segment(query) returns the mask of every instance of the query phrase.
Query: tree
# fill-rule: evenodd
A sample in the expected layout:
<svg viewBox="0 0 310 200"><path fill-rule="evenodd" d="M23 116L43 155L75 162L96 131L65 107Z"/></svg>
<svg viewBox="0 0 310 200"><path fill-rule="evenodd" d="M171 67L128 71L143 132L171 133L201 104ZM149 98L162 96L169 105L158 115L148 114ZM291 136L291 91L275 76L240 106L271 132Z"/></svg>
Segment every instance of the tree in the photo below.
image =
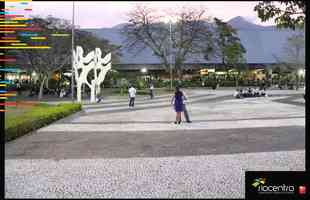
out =
<svg viewBox="0 0 310 200"><path fill-rule="evenodd" d="M294 77L295 81L296 89L298 89L299 85L299 70L301 70L305 69L305 40L304 35L300 33L301 34L295 34L288 38L286 44L283 49L285 55L280 58L275 56L274 56L278 62L282 64L281 66L280 64L281 71L292 71L292 77Z"/></svg>
<svg viewBox="0 0 310 200"><path fill-rule="evenodd" d="M212 36L210 28L206 22L208 21L205 10L199 10L185 7L177 13L171 14L170 18L177 18L177 21L171 25L171 36L170 33L169 26L161 21L160 22L161 17L157 15L156 10L143 6L138 6L129 13L129 24L124 27L121 32L126 36L126 43L125 47L129 50L134 51L138 53L148 47L152 50L153 54L158 57L165 68L168 71L170 67L170 56L173 56L173 62L179 79L182 79L183 64L189 57L193 57L195 55L202 55L202 53L209 55L212 51ZM205 59L209 59L207 55Z"/></svg>
<svg viewBox="0 0 310 200"><path fill-rule="evenodd" d="M220 58L223 66L224 66L227 72L229 66L230 68L232 65L237 66L237 72L238 74L236 78L235 77L236 83L236 88L238 85L238 81L240 73L242 69L246 65L242 64L245 62L244 53L245 55L246 51L241 42L237 32L233 27L217 18L214 18L215 24L216 25L214 39L215 37L215 55Z"/></svg>
<svg viewBox="0 0 310 200"><path fill-rule="evenodd" d="M39 78L40 86L38 98L41 101L43 94L44 83L48 89L48 81L55 72L65 68L66 67L71 68L72 57L71 44L71 26L72 26L68 20L61 19L50 16L44 19L39 17L35 17L31 20L33 21L32 26L34 27L38 27L42 30L36 33L41 36L45 36L47 40L37 41L33 40L28 37L18 36L21 41L33 46L44 45L52 47L48 49L27 49L20 51L16 51L17 56L20 66L28 69L34 70L38 74ZM76 44L84 46L88 50L96 48L94 47L99 47L105 51L105 53L117 50L117 47L109 44L108 40L100 40L88 33L84 31L79 30L75 30L75 36ZM69 37L53 37L52 34L54 33L62 33L69 34ZM113 57L117 56L117 54Z"/></svg>
<svg viewBox="0 0 310 200"><path fill-rule="evenodd" d="M53 33L70 33L70 24L68 21L55 18L50 16L45 19L39 18L36 17L32 19L33 23L31 25L34 27L38 27L42 30L36 33L40 36L46 37L46 40L33 40L29 37L21 36L19 33L19 40L32 46L37 46L42 45L52 47L49 49L27 49L17 52L17 60L22 67L36 71L39 77L40 87L38 98L40 100L42 97L44 84L47 83L55 71L59 70L64 67L68 63L70 63L71 53L71 37L54 37L50 35Z"/></svg>
<svg viewBox="0 0 310 200"><path fill-rule="evenodd" d="M237 71L237 75L235 78L235 85L237 88L239 84L239 80L242 69L243 71L246 67L244 54L245 52L245 50L241 44L236 42L236 43L229 44L226 48L227 53L226 55L227 59L227 63L235 67Z"/></svg>
<svg viewBox="0 0 310 200"><path fill-rule="evenodd" d="M303 34L295 34L293 35L287 39L287 44L284 49L285 52L287 57L287 62L290 63L295 64L295 66L304 67L305 63L305 38Z"/></svg>
<svg viewBox="0 0 310 200"><path fill-rule="evenodd" d="M303 34L296 34L288 38L287 45L285 49L285 51L287 56L286 63L288 63L288 65L291 65L293 69L293 73L295 77L296 91L299 87L300 81L300 76L299 71L305 69L305 39Z"/></svg>
<svg viewBox="0 0 310 200"><path fill-rule="evenodd" d="M294 30L298 27L303 27L305 18L306 8L305 3L306 5L306 1L303 0L299 1L285 1L281 0L283 1L264 1L260 2L255 6L254 11L256 11L258 16L261 20L263 22L267 21L271 19L275 18L275 22L278 28L290 28Z"/></svg>

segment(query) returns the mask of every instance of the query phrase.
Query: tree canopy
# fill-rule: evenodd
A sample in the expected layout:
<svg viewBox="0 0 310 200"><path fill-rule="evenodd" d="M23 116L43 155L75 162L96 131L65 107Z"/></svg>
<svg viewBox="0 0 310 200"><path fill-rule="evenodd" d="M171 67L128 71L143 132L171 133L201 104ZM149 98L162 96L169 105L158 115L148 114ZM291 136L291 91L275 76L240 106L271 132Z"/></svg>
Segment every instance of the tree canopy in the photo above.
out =
<svg viewBox="0 0 310 200"><path fill-rule="evenodd" d="M177 13L170 13L170 18L178 19L175 22L167 23L160 21L160 16L157 15L155 10L145 6L138 6L129 13L129 24L122 29L122 33L126 36L126 49L138 52L143 50L147 47L151 49L154 55L158 57L168 72L171 62L172 62L180 79L182 79L182 68L184 63L189 56L200 55L204 54L207 55L212 52L212 34L207 23L208 19L205 10L201 9L199 10L185 7Z"/></svg>
<svg viewBox="0 0 310 200"><path fill-rule="evenodd" d="M220 58L223 65L232 64L238 64L244 62L244 58L243 54L247 52L241 43L241 42L237 32L232 26L227 23L224 22L217 18L214 18L215 24L216 25L214 37L215 39L215 55L219 57Z"/></svg>
<svg viewBox="0 0 310 200"><path fill-rule="evenodd" d="M254 11L256 11L258 16L261 20L263 22L267 21L274 18L276 23L277 27L282 28L290 28L294 30L297 28L301 28L305 25L304 24L306 9L306 1L302 0L296 1L285 1L281 0L283 1L264 1L260 2L255 6Z"/></svg>
<svg viewBox="0 0 310 200"><path fill-rule="evenodd" d="M39 100L42 96L42 89L44 84L52 75L55 72L66 67L71 68L72 56L71 46L72 44L71 31L72 25L68 20L56 18L49 15L47 18L34 17L32 20L32 26L40 28L40 31L36 32L40 37L46 37L46 40L33 40L31 37L22 35L20 31L17 34L20 41L32 46L46 45L52 47L48 49L25 49L21 51L15 51L18 63L21 68L24 68L30 71L34 70L38 74L41 84L40 89ZM87 32L75 28L75 45L82 45L87 53L97 47L101 48L104 53L113 52L113 59L117 59L118 53L117 54L118 47L109 43L109 41L104 39L99 39ZM68 36L62 37L53 36L54 33L68 34Z"/></svg>

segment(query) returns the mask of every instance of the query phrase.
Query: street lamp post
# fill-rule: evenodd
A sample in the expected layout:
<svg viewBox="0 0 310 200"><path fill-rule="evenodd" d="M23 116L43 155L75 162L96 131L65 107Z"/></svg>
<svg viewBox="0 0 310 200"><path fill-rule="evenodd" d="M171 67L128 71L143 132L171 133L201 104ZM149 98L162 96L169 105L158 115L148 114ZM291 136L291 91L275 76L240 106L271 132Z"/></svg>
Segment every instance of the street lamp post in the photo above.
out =
<svg viewBox="0 0 310 200"><path fill-rule="evenodd" d="M172 90L172 31L171 22L171 18L169 21L169 25L170 39L170 90Z"/></svg>
<svg viewBox="0 0 310 200"><path fill-rule="evenodd" d="M74 16L75 12L74 14L75 6L74 2L73 0L72 15L72 60L71 75L71 92L72 102L74 102L74 56L73 58L74 52Z"/></svg>

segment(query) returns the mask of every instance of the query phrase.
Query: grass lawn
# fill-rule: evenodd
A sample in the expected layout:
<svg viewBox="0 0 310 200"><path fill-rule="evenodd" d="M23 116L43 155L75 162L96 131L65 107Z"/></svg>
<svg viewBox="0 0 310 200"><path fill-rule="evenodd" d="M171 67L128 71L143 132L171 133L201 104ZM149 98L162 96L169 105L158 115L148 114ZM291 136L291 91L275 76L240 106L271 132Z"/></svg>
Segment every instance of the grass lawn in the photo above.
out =
<svg viewBox="0 0 310 200"><path fill-rule="evenodd" d="M21 115L25 113L26 112L28 112L35 108L47 106L49 105L45 104L44 106L44 104L24 102L22 103L17 103L16 106L8 106L6 107L5 120L5 125L7 125L9 119L11 119Z"/></svg>
<svg viewBox="0 0 310 200"><path fill-rule="evenodd" d="M7 142L18 137L26 134L32 131L47 125L59 119L67 116L82 109L80 104L64 103L66 104L51 105L40 103L33 103L29 104L21 103L14 107L7 107L7 110L5 114L5 138Z"/></svg>

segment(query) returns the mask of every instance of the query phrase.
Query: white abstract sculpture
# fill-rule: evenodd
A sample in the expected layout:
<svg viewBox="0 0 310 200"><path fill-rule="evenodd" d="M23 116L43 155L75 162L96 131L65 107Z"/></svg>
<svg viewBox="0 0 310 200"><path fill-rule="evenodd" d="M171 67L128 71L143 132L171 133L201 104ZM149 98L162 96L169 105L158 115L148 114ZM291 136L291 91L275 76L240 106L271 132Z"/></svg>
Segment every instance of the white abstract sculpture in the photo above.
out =
<svg viewBox="0 0 310 200"><path fill-rule="evenodd" d="M111 69L111 53L107 54L104 58L101 58L102 53L100 49L98 48L96 48L95 51L95 84L96 94L100 94L101 90L100 86L101 84L104 80L107 72ZM97 70L99 69L100 70L99 74L97 74Z"/></svg>
<svg viewBox="0 0 310 200"><path fill-rule="evenodd" d="M75 77L77 84L77 101L80 102L82 101L81 94L81 90L83 82L84 83L90 88L91 92L91 96L90 100L91 102L95 102L96 101L96 97L100 92L100 84L104 81L107 71L111 69L111 53L107 54L104 58L100 58L102 54L100 49L96 47L95 51L90 51L92 52L88 53L86 57L83 57L83 48L79 46L77 46L76 53L74 50L73 54L74 58L74 63ZM94 79L92 79L90 84L87 80L88 73L92 70L94 70ZM80 74L78 73L80 69L82 70ZM99 75L98 74L98 70L100 70Z"/></svg>

